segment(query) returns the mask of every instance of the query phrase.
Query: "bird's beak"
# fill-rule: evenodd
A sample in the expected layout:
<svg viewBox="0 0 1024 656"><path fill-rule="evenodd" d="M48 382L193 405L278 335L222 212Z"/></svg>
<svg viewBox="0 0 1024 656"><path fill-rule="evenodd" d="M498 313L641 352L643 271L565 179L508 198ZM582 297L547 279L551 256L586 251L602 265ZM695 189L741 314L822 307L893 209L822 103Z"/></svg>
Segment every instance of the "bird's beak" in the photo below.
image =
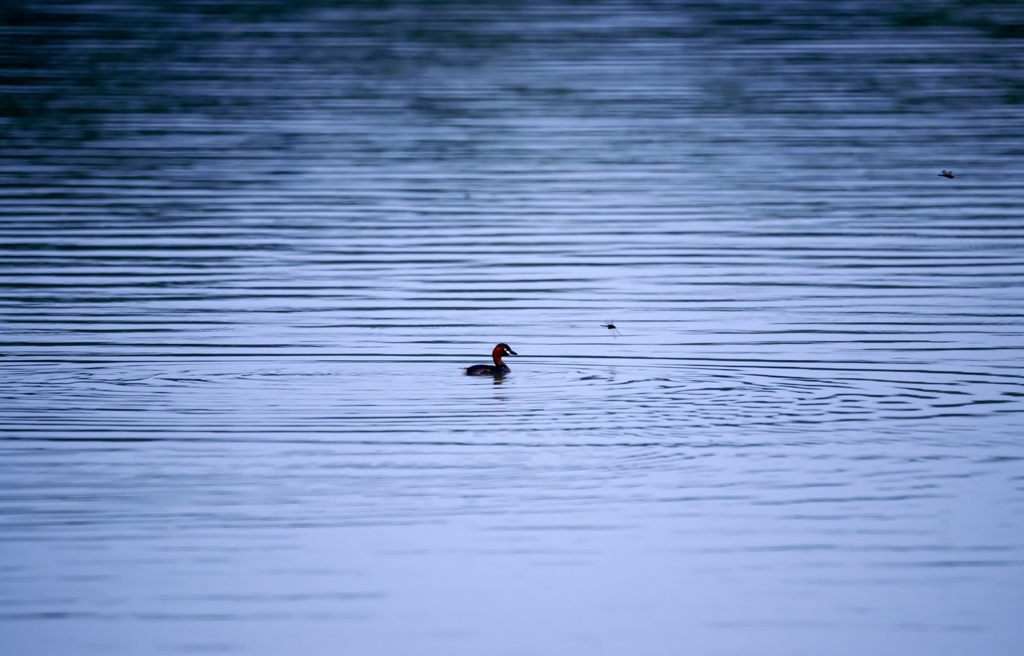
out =
<svg viewBox="0 0 1024 656"><path fill-rule="evenodd" d="M510 348L506 347L506 354L509 355L518 355L517 353Z"/></svg>

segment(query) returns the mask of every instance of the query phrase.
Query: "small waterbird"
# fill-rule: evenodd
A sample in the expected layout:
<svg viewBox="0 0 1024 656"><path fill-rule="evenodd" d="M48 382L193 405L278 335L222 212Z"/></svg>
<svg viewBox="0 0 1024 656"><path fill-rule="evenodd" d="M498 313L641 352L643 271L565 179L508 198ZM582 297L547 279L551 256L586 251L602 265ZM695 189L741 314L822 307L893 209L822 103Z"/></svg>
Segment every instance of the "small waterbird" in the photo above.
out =
<svg viewBox="0 0 1024 656"><path fill-rule="evenodd" d="M609 330L614 331L616 335L621 335L621 334L617 328L614 323L610 322L603 324L600 325L603 327Z"/></svg>
<svg viewBox="0 0 1024 656"><path fill-rule="evenodd" d="M937 174L941 177L943 177L951 179L955 177L952 171L946 170L942 170L940 174Z"/></svg>
<svg viewBox="0 0 1024 656"><path fill-rule="evenodd" d="M465 369L465 374L472 376L500 376L510 372L510 368L502 362L502 357L506 355L519 355L504 343L498 343L492 351L492 358L495 365L490 365L480 364L471 366Z"/></svg>

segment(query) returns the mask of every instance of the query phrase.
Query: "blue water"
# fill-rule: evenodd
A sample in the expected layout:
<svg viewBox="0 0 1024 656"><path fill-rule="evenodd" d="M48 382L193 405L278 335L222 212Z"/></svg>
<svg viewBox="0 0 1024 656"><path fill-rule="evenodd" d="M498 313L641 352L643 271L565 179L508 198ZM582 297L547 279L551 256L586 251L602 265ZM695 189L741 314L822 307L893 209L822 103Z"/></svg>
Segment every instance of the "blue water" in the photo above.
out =
<svg viewBox="0 0 1024 656"><path fill-rule="evenodd" d="M0 654L674 655L1020 654L1024 646L1024 196L1024 47L1024 12L1011 2L585 3L139 2L21 3L0 16ZM511 374L499 379L462 376L500 341L512 345Z"/></svg>

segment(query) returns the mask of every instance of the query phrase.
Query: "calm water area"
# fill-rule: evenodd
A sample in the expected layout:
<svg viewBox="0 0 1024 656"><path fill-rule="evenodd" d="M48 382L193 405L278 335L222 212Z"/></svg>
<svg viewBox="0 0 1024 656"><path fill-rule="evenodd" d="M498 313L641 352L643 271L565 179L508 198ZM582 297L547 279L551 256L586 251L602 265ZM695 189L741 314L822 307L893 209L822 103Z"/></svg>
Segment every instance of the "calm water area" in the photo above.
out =
<svg viewBox="0 0 1024 656"><path fill-rule="evenodd" d="M700 656L1018 655L1024 653L1024 5L1013 2L930 1L288 2L12 0L0 8L0 653L5 655ZM517 351L504 378L463 376L501 341Z"/></svg>

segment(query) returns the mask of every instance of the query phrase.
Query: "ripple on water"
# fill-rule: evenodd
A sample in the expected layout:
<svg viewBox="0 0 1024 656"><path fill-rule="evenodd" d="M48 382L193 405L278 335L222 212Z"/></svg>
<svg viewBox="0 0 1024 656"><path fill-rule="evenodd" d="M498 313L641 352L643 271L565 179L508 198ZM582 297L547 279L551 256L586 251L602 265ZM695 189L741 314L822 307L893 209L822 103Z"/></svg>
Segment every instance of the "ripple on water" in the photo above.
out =
<svg viewBox="0 0 1024 656"><path fill-rule="evenodd" d="M17 363L26 374L2 390L8 403L0 419L9 435L87 439L94 429L105 439L125 437L219 436L236 440L309 439L422 440L477 439L576 441L628 440L682 444L709 439L725 428L731 435L812 434L857 427L882 437L897 426L932 425L937 434L960 419L989 416L996 435L1008 435L1014 417L1024 409L1023 378L1009 374L814 364L746 365L739 363L603 357L595 360L517 359L515 372L501 379L464 377L453 359L334 358L326 362L307 359L219 358L183 361L32 365Z"/></svg>

